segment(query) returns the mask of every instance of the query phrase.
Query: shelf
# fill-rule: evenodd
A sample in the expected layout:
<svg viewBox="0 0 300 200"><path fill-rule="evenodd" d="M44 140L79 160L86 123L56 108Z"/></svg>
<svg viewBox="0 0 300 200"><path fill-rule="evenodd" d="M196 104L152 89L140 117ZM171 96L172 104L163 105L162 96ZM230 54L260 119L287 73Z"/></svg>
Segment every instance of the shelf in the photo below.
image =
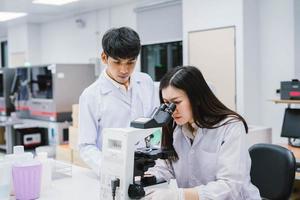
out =
<svg viewBox="0 0 300 200"><path fill-rule="evenodd" d="M275 99L271 100L271 101L277 104L281 103L282 104L300 104L300 100L282 100L280 99L276 100L278 99Z"/></svg>
<svg viewBox="0 0 300 200"><path fill-rule="evenodd" d="M6 150L6 145L0 145L0 150Z"/></svg>

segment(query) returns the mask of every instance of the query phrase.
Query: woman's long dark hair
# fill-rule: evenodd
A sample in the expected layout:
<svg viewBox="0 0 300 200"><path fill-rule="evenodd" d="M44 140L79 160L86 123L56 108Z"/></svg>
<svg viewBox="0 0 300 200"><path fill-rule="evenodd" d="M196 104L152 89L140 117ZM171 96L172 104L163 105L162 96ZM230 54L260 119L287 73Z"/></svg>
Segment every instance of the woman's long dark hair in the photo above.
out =
<svg viewBox="0 0 300 200"><path fill-rule="evenodd" d="M242 121L244 125L246 132L248 132L248 127L246 122L243 117L226 107L213 93L206 82L200 70L195 67L191 66L181 66L173 69L163 76L160 82L159 94L161 103L163 103L162 90L170 86L184 91L188 97L191 105L194 122L195 122L197 126L201 128L214 129L234 121ZM173 150L174 155L172 160L177 160L178 156L173 146L173 132L176 127L176 125L172 119L169 124L163 127L162 142L162 147L166 149ZM225 119L224 123L220 124L220 123ZM229 117L231 117L227 120L225 120Z"/></svg>

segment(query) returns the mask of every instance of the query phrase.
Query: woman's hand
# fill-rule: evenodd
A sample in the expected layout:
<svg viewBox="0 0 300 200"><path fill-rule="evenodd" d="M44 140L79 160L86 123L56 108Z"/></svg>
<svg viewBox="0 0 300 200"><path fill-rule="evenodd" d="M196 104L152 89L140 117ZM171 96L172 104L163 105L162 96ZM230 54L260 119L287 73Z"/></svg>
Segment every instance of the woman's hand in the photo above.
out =
<svg viewBox="0 0 300 200"><path fill-rule="evenodd" d="M145 200L200 200L200 198L196 189L194 188L188 188L184 189L180 188L155 188L157 189L152 189L146 190L146 196L142 199Z"/></svg>
<svg viewBox="0 0 300 200"><path fill-rule="evenodd" d="M146 196L142 199L145 200L184 200L183 195L183 189L179 188L171 188L173 189L167 188L156 188L154 189L150 189L146 190Z"/></svg>

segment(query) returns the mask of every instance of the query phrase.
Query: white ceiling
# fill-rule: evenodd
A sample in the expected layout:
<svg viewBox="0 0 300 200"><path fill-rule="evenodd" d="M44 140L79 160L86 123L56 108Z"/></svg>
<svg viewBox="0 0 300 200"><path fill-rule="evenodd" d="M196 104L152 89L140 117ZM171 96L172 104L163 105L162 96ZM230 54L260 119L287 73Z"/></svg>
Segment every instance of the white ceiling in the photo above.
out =
<svg viewBox="0 0 300 200"><path fill-rule="evenodd" d="M35 23L41 23L70 16L94 10L106 8L129 3L133 2L137 2L137 0L82 0L61 6L46 5L40 4L33 4L31 0L0 0L0 11L21 12L25 12L29 14L25 17L20 18L12 20L5 22L0 22L0 36L6 34L5 32L8 26L13 24L26 22Z"/></svg>

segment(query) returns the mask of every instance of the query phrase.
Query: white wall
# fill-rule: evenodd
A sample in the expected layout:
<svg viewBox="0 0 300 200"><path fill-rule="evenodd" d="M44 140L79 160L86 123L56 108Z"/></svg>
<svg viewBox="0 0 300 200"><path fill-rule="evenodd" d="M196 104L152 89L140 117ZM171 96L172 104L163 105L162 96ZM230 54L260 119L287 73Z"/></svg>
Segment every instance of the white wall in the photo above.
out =
<svg viewBox="0 0 300 200"><path fill-rule="evenodd" d="M49 63L53 62L64 63L85 63L89 62L91 58L99 57L102 50L101 43L101 39L106 30L112 27L127 26L131 27L135 29L136 24L133 9L136 4L128 4L115 7L109 9L99 10L76 16L66 19L43 24L41 25L42 49L42 63ZM85 27L78 27L75 21L77 19L82 19L85 23Z"/></svg>
<svg viewBox="0 0 300 200"><path fill-rule="evenodd" d="M4 38L7 37L7 26L5 25L0 25L0 38Z"/></svg>
<svg viewBox="0 0 300 200"><path fill-rule="evenodd" d="M7 36L7 29L1 29L0 27L0 38L6 38Z"/></svg>
<svg viewBox="0 0 300 200"><path fill-rule="evenodd" d="M8 28L8 46L9 54L16 52L23 52L27 50L27 25L25 24L24 24Z"/></svg>
<svg viewBox="0 0 300 200"><path fill-rule="evenodd" d="M0 36L0 42L5 41L7 41L7 36L6 35L4 36Z"/></svg>
<svg viewBox="0 0 300 200"><path fill-rule="evenodd" d="M295 62L294 55L295 57L294 46L294 7L293 9L294 1L292 0L282 0L280 1L266 0L259 1L260 13L260 48L261 68L260 72L261 76L261 113L262 123L273 128L273 142L276 143L287 140L280 138L281 127L283 120L284 109L286 105L275 104L267 100L280 98L275 92L280 86L280 81L294 79L295 71Z"/></svg>
<svg viewBox="0 0 300 200"><path fill-rule="evenodd" d="M96 57L97 49L96 21L96 12L86 14L66 19L52 22L41 25L41 41L42 63L88 63L89 58ZM85 27L79 28L74 20L81 18L85 23Z"/></svg>
<svg viewBox="0 0 300 200"><path fill-rule="evenodd" d="M27 30L27 24L23 24L21 25L10 27L8 27L7 40L8 38L8 62L10 67L11 67L13 62L12 59L12 55L17 53L20 54L24 53L25 58L26 56L26 52L28 48L27 35L28 37Z"/></svg>
<svg viewBox="0 0 300 200"><path fill-rule="evenodd" d="M219 0L190 0L186 1L182 1L183 23L183 60L184 64L188 64L188 49L187 45L188 37L188 32L192 31L209 29L218 27L235 26L236 28L236 69L237 91L237 109L239 113L244 114L244 95L243 91L244 87L243 57L243 0L229 0L225 1Z"/></svg>
<svg viewBox="0 0 300 200"><path fill-rule="evenodd" d="M27 46L27 58L29 62L33 65L37 65L41 63L41 42L40 25L38 24L27 24Z"/></svg>
<svg viewBox="0 0 300 200"><path fill-rule="evenodd" d="M136 30L136 14L134 11L134 10L136 6L135 2L130 4L128 4L111 8L110 11L110 27L116 27L127 26L132 28Z"/></svg>
<svg viewBox="0 0 300 200"><path fill-rule="evenodd" d="M7 37L8 43L8 51L9 67L14 67L17 65L24 65L25 62L28 62L33 65L39 64L41 62L40 35L40 25L36 24L28 23L26 24L20 24L8 27L8 33Z"/></svg>
<svg viewBox="0 0 300 200"><path fill-rule="evenodd" d="M295 75L296 73L295 77L300 80L300 45L300 1L298 0L294 0L294 15L295 23L294 21L295 27Z"/></svg>
<svg viewBox="0 0 300 200"><path fill-rule="evenodd" d="M161 3L148 5L139 5L136 10L137 16L137 30L141 36L141 40L142 44L152 44L166 42L182 40L182 6L181 1L176 0L174 1L162 1Z"/></svg>
<svg viewBox="0 0 300 200"><path fill-rule="evenodd" d="M262 82L260 77L264 77L259 72L261 67L260 60L260 49L259 20L260 20L258 0L244 0L243 10L244 12L243 22L244 48L243 54L244 56L244 76L244 91L243 89L244 97L244 109L246 121L250 124L261 124L261 114L260 116L261 108L260 102L261 90L260 86Z"/></svg>

